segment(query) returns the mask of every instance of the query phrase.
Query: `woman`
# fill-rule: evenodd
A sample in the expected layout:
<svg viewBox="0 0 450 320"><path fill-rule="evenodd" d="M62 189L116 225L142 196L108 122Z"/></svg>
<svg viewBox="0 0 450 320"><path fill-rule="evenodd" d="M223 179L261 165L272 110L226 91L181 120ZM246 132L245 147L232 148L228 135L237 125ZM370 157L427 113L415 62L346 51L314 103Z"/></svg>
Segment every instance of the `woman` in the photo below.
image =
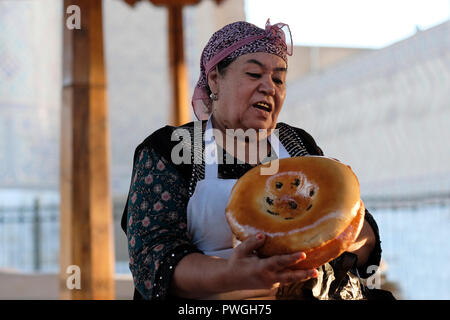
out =
<svg viewBox="0 0 450 320"><path fill-rule="evenodd" d="M265 30L245 22L232 23L213 34L202 53L201 62L201 73L192 101L195 113L200 121L192 122L178 128L167 126L156 131L136 148L130 192L122 220L122 226L128 237L131 271L133 275L136 299L166 299L172 297L195 299L238 299L277 298L281 299L366 298L367 293L358 276L367 276L367 266L380 264L381 251L377 225L367 210L364 226L354 246L339 258L314 270L291 270L290 266L305 258L305 254L300 252L261 259L253 253L264 243L264 234L259 234L233 248L231 231L226 222L224 212L231 189L237 179L254 166L271 159L307 155L324 155L311 136L303 130L277 121L286 93L287 56L291 54L292 43L287 38L291 33L284 33L285 24L270 25L268 20ZM256 135L246 134L251 131Z"/></svg>

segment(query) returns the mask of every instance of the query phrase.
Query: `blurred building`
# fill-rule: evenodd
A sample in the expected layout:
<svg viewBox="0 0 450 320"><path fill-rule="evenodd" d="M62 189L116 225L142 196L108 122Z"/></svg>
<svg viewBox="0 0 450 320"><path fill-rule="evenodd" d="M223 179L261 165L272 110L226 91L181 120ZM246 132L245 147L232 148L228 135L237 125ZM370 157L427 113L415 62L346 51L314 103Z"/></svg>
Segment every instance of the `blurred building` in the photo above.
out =
<svg viewBox="0 0 450 320"><path fill-rule="evenodd" d="M450 197L450 94L450 20L427 30L417 32L414 36L379 50L360 53L317 72L306 74L302 78L288 82L287 95L279 120L302 127L311 134L327 156L336 158L350 165L359 178L363 201L376 220L379 227L384 259L386 268L383 272L384 284L399 299L446 299L450 298L449 277L446 273L427 275L422 270L448 269L450 265L448 238Z"/></svg>
<svg viewBox="0 0 450 320"><path fill-rule="evenodd" d="M59 178L59 146L62 75L62 35L63 9L62 2L57 0L23 1L5 0L0 3L0 189L46 189L58 192ZM111 178L113 195L120 198L127 194L129 186L134 148L150 133L168 122L170 108L170 86L168 68L167 10L163 7L157 7L144 0L131 7L121 0L104 0L104 33L107 70L111 147ZM188 66L189 85L191 93L199 77L200 55L211 34L230 22L245 19L244 0L227 0L218 6L212 1L206 0L195 6L184 9L186 59ZM296 46L289 62L288 83L302 77L311 72L319 72L355 54L368 51L363 49Z"/></svg>
<svg viewBox="0 0 450 320"><path fill-rule="evenodd" d="M61 24L60 13L62 9L61 2L49 0L37 1L0 1L0 188L57 188L59 172L59 123L61 100L61 29L54 27Z"/></svg>
<svg viewBox="0 0 450 320"><path fill-rule="evenodd" d="M424 31L419 31L414 36L382 49L360 54L319 72L310 74L296 81L290 83L283 111L279 119L302 127L312 134L318 144L328 156L334 157L351 165L359 178L363 195L370 196L382 195L391 196L417 195L431 193L444 193L450 191L450 150L449 146L450 132L450 21Z"/></svg>
<svg viewBox="0 0 450 320"><path fill-rule="evenodd" d="M377 196L415 196L429 193L448 194L450 187L450 94L450 22L446 22L388 47L379 49L296 46L289 62L287 97L279 120L305 129L312 135L325 154L350 164L359 177L363 198ZM62 75L62 52L63 2L59 0L0 0L0 216L1 220L0 267L5 266L33 270L36 244L31 219L34 210L3 212L1 206L30 205L30 199L39 196L44 204L57 204L46 212L48 220L42 226L42 265L53 272L58 266L58 238L59 146ZM132 8L120 0L104 0L104 31L107 72L111 146L111 177L116 217L120 216L129 187L134 149L150 133L168 122L170 105L170 85L168 71L167 13L165 8L153 6L144 0ZM448 230L448 206L434 211L389 213L376 217L384 234L383 244L391 274L411 293L417 288L417 275L436 266L448 266L448 257L428 248L440 248ZM213 32L230 22L245 19L244 0L228 0L217 6L212 1L204 0L200 5L185 8L185 51L191 92L198 78L201 51ZM126 239L116 219L115 231L116 267L128 273L128 259ZM420 282L423 297L449 297L448 288L435 289L449 281L443 272L441 278ZM400 253L411 252L411 242L424 259L427 265L419 264L416 258ZM10 189L30 190L25 197L18 198ZM407 228L415 228L417 237L405 238ZM423 235L437 228L432 239L423 240ZM406 266L415 265L417 270L405 275ZM50 190L51 195L41 194L40 190Z"/></svg>
<svg viewBox="0 0 450 320"><path fill-rule="evenodd" d="M62 0L23 1L5 0L0 2L0 189L49 189L58 191L59 177L59 142L62 77L62 29L64 25ZM167 10L163 7L157 7L146 1L142 1L132 8L120 0L104 0L104 24L111 136L113 194L122 194L127 192L134 148L151 132L167 123L170 104L168 68ZM204 1L198 6L186 8L184 13L186 29L185 37L186 57L190 73L189 78L192 88L197 80L201 50L212 32L231 21L244 19L244 0L229 0L219 6L211 1Z"/></svg>
<svg viewBox="0 0 450 320"><path fill-rule="evenodd" d="M320 73L334 66L347 60L350 61L360 54L372 51L375 49L338 47L314 46L294 46L293 55L289 59L288 63L287 84L290 85L296 82L303 77L308 75Z"/></svg>
<svg viewBox="0 0 450 320"><path fill-rule="evenodd" d="M42 228L49 230L41 241L49 257L42 264L46 268L57 261L58 243L48 236L57 237L57 213L52 205L58 204L59 184L59 148L62 76L62 32L64 25L63 2L58 0L1 0L0 5L0 206L35 206L34 199L39 197L43 215L55 222ZM111 179L114 199L116 260L126 262L128 258L126 240L118 222L129 187L134 149L149 134L168 122L170 107L170 84L168 70L167 10L143 1L131 7L121 0L104 0L104 28L105 54L107 70L111 149ZM213 32L231 22L245 19L244 0L228 0L217 6L214 1L204 0L198 6L184 8L186 60L188 67L189 86L192 91L198 79L201 52ZM365 50L356 49L297 46L289 63L288 81L293 81L312 72L320 72L335 63ZM0 265L28 266L33 268L32 253L36 244L28 245L28 241L24 241L28 246L19 251L30 253L13 263L8 256L19 250L12 247L6 250L7 242L0 243L6 256L0 256ZM18 235L10 235L12 242ZM0 227L9 228L6 224Z"/></svg>

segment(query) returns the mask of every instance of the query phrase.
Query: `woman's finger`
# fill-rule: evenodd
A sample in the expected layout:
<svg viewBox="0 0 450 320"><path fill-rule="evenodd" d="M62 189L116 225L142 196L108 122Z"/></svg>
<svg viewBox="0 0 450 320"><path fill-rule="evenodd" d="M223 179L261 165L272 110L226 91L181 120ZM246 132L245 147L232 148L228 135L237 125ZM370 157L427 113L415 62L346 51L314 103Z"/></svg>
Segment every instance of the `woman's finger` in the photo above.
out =
<svg viewBox="0 0 450 320"><path fill-rule="evenodd" d="M310 279L318 276L318 274L317 270L313 269L310 269L306 270L291 270L282 272L278 274L278 281L283 284L285 284L295 282L306 281Z"/></svg>
<svg viewBox="0 0 450 320"><path fill-rule="evenodd" d="M272 271L279 271L289 267L305 259L307 255L303 252L295 252L297 253L281 255L274 256L264 259L267 264L267 268Z"/></svg>
<svg viewBox="0 0 450 320"><path fill-rule="evenodd" d="M256 236L253 236L244 241L239 245L235 248L235 252L238 256L242 257L247 256L253 254L253 251L257 249L263 245L264 241L265 238L263 234L258 233Z"/></svg>

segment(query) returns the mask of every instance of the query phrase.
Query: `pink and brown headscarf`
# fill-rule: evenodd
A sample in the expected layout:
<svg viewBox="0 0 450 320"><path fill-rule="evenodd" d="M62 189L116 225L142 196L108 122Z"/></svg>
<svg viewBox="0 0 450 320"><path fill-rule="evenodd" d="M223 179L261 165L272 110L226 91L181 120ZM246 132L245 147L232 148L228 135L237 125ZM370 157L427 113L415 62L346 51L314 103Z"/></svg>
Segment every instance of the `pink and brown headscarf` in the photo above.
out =
<svg viewBox="0 0 450 320"><path fill-rule="evenodd" d="M202 52L200 64L200 77L194 90L192 100L192 104L196 117L200 120L208 119L211 111L210 108L212 102L209 95L210 91L207 80L209 72L220 62L225 59L233 60L242 55L250 53L263 52L274 54L282 58L287 63L287 55L292 55L292 41L290 31L288 25L283 23L279 23L271 25L269 19L267 19L265 30L247 22L241 21L229 24L213 34Z"/></svg>

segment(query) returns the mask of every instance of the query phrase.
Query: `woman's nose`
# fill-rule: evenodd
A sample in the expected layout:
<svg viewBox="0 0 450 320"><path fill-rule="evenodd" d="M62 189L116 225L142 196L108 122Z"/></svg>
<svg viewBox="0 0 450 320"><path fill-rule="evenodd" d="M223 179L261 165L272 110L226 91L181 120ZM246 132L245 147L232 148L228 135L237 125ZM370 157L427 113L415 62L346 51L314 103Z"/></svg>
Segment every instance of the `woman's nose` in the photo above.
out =
<svg viewBox="0 0 450 320"><path fill-rule="evenodd" d="M260 86L260 91L267 95L271 95L271 96L275 95L275 85L272 80L272 79L268 77L263 77Z"/></svg>

